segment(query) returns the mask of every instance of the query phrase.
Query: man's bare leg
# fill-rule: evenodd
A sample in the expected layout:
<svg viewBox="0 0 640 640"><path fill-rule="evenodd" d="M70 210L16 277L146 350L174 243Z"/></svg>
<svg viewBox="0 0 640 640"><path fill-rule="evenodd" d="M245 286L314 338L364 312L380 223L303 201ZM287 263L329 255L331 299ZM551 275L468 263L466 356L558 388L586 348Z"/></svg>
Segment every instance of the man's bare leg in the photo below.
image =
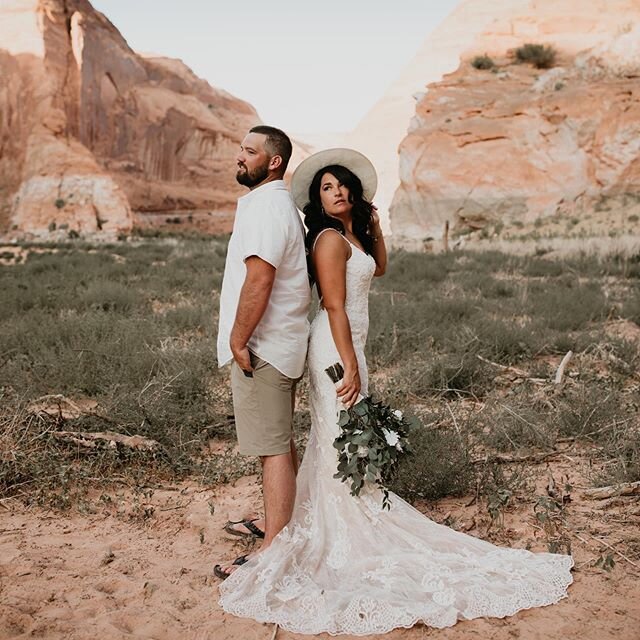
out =
<svg viewBox="0 0 640 640"><path fill-rule="evenodd" d="M299 460L295 444L293 437L292 436L290 443L291 458L294 471L296 477L299 467ZM261 530L265 531L265 518L261 518L253 521L253 524ZM238 531L245 533L250 533L248 529L241 524L243 523L238 523L231 526Z"/></svg>
<svg viewBox="0 0 640 640"><path fill-rule="evenodd" d="M292 515L296 492L296 472L291 452L280 455L261 457L263 472L263 491L265 510L265 536L262 548L268 547L276 536L288 523Z"/></svg>
<svg viewBox="0 0 640 640"><path fill-rule="evenodd" d="M293 436L290 441L290 448L292 461L296 477L298 472L299 466L299 460Z"/></svg>
<svg viewBox="0 0 640 640"><path fill-rule="evenodd" d="M280 531L287 525L292 515L296 492L296 473L294 463L298 459L291 452L273 456L266 456L261 458L263 470L263 491L265 511L265 537L261 549L267 548ZM230 563L223 566L222 571L231 574L238 567Z"/></svg>

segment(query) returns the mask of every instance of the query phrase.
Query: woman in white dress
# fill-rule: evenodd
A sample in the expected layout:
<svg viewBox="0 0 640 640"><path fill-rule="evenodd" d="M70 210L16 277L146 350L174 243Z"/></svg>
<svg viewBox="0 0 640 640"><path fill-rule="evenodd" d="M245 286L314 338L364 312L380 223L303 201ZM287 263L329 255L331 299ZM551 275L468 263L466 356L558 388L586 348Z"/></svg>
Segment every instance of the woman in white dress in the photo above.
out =
<svg viewBox="0 0 640 640"><path fill-rule="evenodd" d="M292 190L297 206L304 211L311 270L321 296L321 306L312 324L309 349L311 433L297 480L297 495L292 519L271 544L236 569L220 586L220 605L228 612L262 622L276 623L291 632L367 635L421 623L440 628L480 616L505 617L523 609L552 604L567 596L573 559L569 556L498 547L431 521L392 492L390 510L383 510L381 490L365 486L358 497L351 496L348 484L334 478L338 455L332 443L339 433L337 417L340 406L352 404L359 394L367 395L367 368L364 351L368 327L368 293L372 276L385 273L386 252L375 208L370 204L376 188L376 172L365 156L348 149L328 149L305 160L293 175ZM324 370L338 361L344 365L345 375L337 390Z"/></svg>

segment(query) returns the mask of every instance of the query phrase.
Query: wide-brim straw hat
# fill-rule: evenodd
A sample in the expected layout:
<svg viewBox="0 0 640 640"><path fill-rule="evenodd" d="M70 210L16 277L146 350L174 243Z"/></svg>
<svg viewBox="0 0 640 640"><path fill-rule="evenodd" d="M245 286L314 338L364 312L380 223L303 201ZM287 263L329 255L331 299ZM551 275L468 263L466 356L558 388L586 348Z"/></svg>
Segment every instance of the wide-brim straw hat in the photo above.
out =
<svg viewBox="0 0 640 640"><path fill-rule="evenodd" d="M344 148L333 148L318 152L308 157L296 168L291 181L291 193L297 207L302 211L309 202L309 188L314 177L319 170L331 165L340 165L348 169L356 175L362 183L364 199L371 203L377 188L377 175L374 167L368 158L361 153L352 149Z"/></svg>

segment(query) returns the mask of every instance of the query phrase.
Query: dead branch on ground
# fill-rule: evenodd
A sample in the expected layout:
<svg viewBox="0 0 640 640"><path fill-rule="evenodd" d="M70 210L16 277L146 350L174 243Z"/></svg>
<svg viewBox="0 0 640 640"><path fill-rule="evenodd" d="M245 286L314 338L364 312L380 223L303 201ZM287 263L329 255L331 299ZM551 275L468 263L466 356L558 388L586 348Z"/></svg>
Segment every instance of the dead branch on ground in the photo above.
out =
<svg viewBox="0 0 640 640"><path fill-rule="evenodd" d="M83 432L57 431L50 434L54 437L60 440L73 442L75 444L89 448L95 448L98 442L107 442L109 446L113 448L120 444L137 450L146 451L158 451L162 449L162 445L155 440L138 435L129 436L108 431L104 432Z"/></svg>
<svg viewBox="0 0 640 640"><path fill-rule="evenodd" d="M582 493L585 497L599 500L617 496L640 495L640 481L624 483L586 490Z"/></svg>

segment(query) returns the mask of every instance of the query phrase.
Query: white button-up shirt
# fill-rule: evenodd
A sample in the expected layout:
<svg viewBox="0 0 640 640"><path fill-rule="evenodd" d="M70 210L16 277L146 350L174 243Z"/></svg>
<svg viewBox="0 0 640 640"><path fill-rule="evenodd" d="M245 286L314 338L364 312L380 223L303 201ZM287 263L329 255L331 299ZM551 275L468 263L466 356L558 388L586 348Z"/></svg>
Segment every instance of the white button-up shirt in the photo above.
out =
<svg viewBox="0 0 640 640"><path fill-rule="evenodd" d="M307 271L303 224L287 188L281 179L262 184L239 199L231 238L228 247L221 293L217 346L219 367L223 366L233 359L229 343L230 335L235 319L241 289L246 277L245 259L256 255L276 268L275 280L266 310L248 343L249 350L290 378L299 378L303 373L309 333L308 313L310 301L310 289Z"/></svg>

